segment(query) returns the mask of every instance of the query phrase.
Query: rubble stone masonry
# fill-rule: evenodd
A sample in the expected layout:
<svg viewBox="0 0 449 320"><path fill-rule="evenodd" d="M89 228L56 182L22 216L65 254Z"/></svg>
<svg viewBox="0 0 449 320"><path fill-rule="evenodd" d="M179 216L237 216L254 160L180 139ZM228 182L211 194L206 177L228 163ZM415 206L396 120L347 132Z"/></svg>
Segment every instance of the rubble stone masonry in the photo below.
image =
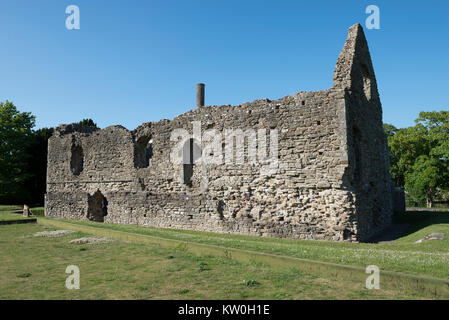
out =
<svg viewBox="0 0 449 320"><path fill-rule="evenodd" d="M347 40L338 58L332 87L328 90L313 92L301 92L273 101L265 99L236 106L201 106L171 120L145 123L132 131L120 126L113 126L102 129L81 127L74 124L58 126L49 141L46 205L46 216L51 217L150 226L277 237L342 241L365 241L391 224L392 210L392 198L386 138L382 128L382 110L373 67L362 27L358 23L349 29ZM272 162L259 158L250 162L247 150L244 161L222 161L218 163L203 163L197 159L195 163L180 164L172 162L170 154L179 142L171 139L174 129L184 129L192 133L194 121L201 124L202 131L215 130L221 134L223 156L230 141L227 132L231 130L266 129L267 153L277 132L277 165L275 170L266 170ZM193 150L205 151L206 142L190 138L182 151L192 158ZM249 144L261 138L248 134L245 140L246 151Z"/></svg>

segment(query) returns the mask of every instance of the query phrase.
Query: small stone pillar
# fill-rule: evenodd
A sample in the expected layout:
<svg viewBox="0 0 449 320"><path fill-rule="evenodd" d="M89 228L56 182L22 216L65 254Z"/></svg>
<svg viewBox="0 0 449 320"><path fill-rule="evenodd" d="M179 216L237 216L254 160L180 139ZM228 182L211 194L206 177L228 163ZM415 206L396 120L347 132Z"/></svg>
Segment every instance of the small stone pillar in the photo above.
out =
<svg viewBox="0 0 449 320"><path fill-rule="evenodd" d="M25 204L23 210L23 216L25 217L29 217L31 214L31 212L28 206Z"/></svg>
<svg viewBox="0 0 449 320"><path fill-rule="evenodd" d="M205 96L205 84L201 83L198 83L197 86L197 108L203 107L204 106Z"/></svg>

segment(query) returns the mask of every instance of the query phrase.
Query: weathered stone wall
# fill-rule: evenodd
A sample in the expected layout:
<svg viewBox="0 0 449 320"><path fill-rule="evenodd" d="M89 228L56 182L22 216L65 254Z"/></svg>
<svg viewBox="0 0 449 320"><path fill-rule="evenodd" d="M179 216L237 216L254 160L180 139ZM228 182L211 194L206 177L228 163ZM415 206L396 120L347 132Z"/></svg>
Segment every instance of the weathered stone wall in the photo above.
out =
<svg viewBox="0 0 449 320"><path fill-rule="evenodd" d="M334 76L334 88L344 88L347 100L346 105L347 119L346 126L348 139L347 143L349 156L348 187L352 188L356 194L357 224L359 239L364 240L381 231L391 223L392 213L391 178L390 176L387 141L382 126L382 109L377 88L377 84L367 43L360 25L356 25L350 28L347 40L337 62L337 66Z"/></svg>
<svg viewBox="0 0 449 320"><path fill-rule="evenodd" d="M104 198L104 222L136 224L140 225L306 239L347 240L365 240L389 224L392 208L385 138L382 129L381 105L378 96L374 73L362 29L357 24L349 30L348 39L338 60L334 78L334 85L331 89L317 92L302 92L274 101L263 99L237 106L219 106L199 107L173 119L145 123L131 132L117 125L100 130L69 125L59 126L49 142L46 212L48 216L88 220L92 196L99 190ZM192 149L203 151L203 157L191 166L174 163L170 155L179 143L171 138L174 130L184 129L193 135ZM251 143L262 141L257 131L266 129L267 153L273 149L271 138L276 138L278 149L277 164L274 168L272 159L263 159L258 153L253 159L249 151ZM230 139L229 130L240 130L246 137L244 158L229 161ZM219 141L220 151L208 149L207 132L220 132ZM205 156L223 154L222 161L214 164L201 162ZM201 132L194 132L194 122L201 125Z"/></svg>

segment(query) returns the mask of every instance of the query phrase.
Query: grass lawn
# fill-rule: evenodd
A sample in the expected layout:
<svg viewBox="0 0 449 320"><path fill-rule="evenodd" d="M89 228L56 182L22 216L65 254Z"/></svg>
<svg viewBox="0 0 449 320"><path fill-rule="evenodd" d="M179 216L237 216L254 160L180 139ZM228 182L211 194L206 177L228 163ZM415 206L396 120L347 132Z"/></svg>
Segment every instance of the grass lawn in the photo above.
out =
<svg viewBox="0 0 449 320"><path fill-rule="evenodd" d="M69 240L87 235L79 232L59 238L43 238L29 237L35 232L54 228L38 224L0 226L0 299L400 299L433 298L420 290L397 290L380 285L382 290L366 290L364 281L323 273L306 271L295 268L278 268L254 261L240 262L224 257L205 255L196 255L182 248L165 248L154 244L119 241L106 244L88 245L69 244ZM66 221L76 225L91 227L104 233L117 231L216 246L223 248L233 248L363 267L373 264L379 266L381 270L397 271L449 280L449 212L410 212L396 217L397 222L406 222L410 224L407 234L393 243L383 244L343 243L266 238L192 231L154 228L126 225L105 224L82 221ZM67 290L64 285L66 277L65 268L70 264L78 265L81 270L81 290ZM445 233L445 239L414 244L415 241L433 232ZM53 220L39 218L42 223Z"/></svg>
<svg viewBox="0 0 449 320"><path fill-rule="evenodd" d="M0 221L5 220L15 220L30 219L28 218L23 216L22 214L14 213L12 211L20 210L24 209L19 206L10 206L0 205ZM34 215L29 218L42 217L45 215L44 212L44 207L35 207L37 208L32 208L31 210L33 214Z"/></svg>
<svg viewBox="0 0 449 320"><path fill-rule="evenodd" d="M156 245L115 241L107 244L85 245L70 244L69 240L87 235L79 232L56 238L36 237L31 236L36 232L53 229L37 224L31 225L9 225L0 227L0 299L394 299L421 298L419 294L382 290L369 290L364 288L364 282L346 280L342 281L327 279L304 273L296 269L277 269L258 263L241 263L225 257L198 256L180 249L164 249ZM65 288L66 267L70 265L76 265L80 268L81 290L69 290Z"/></svg>
<svg viewBox="0 0 449 320"><path fill-rule="evenodd" d="M286 239L268 238L228 234L222 234L184 230L166 229L114 224L104 224L86 221L65 220L76 224L114 230L130 232L170 239L249 250L274 254L280 254L294 257L364 267L371 265L377 265L382 270L386 270L434 277L449 280L449 212L408 212L396 217L397 222L410 224L405 236L398 239L393 243L371 244L367 243L350 243ZM430 234L436 232L445 234L445 239L428 241L418 244L413 243Z"/></svg>
<svg viewBox="0 0 449 320"><path fill-rule="evenodd" d="M44 207L33 207L35 208L31 208L31 209L33 216L39 217L43 217L45 216L45 212Z"/></svg>
<svg viewBox="0 0 449 320"><path fill-rule="evenodd" d="M13 205L0 205L0 212L5 211L11 211L20 210L24 208L19 206Z"/></svg>
<svg viewBox="0 0 449 320"><path fill-rule="evenodd" d="M4 211L0 211L0 221L18 220L22 220L31 219L27 217L25 217L21 214L18 214Z"/></svg>

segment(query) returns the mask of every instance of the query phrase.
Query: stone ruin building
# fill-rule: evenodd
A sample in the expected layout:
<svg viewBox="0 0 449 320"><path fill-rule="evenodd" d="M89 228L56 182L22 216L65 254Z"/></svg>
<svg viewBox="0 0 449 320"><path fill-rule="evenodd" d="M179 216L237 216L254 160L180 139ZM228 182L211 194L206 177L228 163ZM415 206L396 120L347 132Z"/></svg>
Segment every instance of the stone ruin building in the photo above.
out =
<svg viewBox="0 0 449 320"><path fill-rule="evenodd" d="M132 132L121 126L112 126L102 129L71 124L58 126L49 141L46 205L46 215L50 217L136 225L289 238L343 241L365 241L391 224L393 209L392 190L386 139L382 126L382 111L372 62L362 27L358 23L349 29L346 42L338 58L333 78L333 85L330 89L316 92L301 92L273 101L264 99L236 106L204 106L204 84L198 85L197 108L170 120L144 123ZM171 161L171 152L179 142L170 138L175 129L186 129L191 135L194 121L200 124L203 131L214 130L222 134L220 148L233 151L239 138L226 133L228 129L243 129L244 161L226 161L226 154L218 163L201 163L201 154L205 155L204 142L194 135L182 141L182 164ZM247 133L245 129L266 129L266 151L266 155L277 142L277 170L266 170L273 162L261 153L255 161L249 161L248 145L264 137Z"/></svg>

